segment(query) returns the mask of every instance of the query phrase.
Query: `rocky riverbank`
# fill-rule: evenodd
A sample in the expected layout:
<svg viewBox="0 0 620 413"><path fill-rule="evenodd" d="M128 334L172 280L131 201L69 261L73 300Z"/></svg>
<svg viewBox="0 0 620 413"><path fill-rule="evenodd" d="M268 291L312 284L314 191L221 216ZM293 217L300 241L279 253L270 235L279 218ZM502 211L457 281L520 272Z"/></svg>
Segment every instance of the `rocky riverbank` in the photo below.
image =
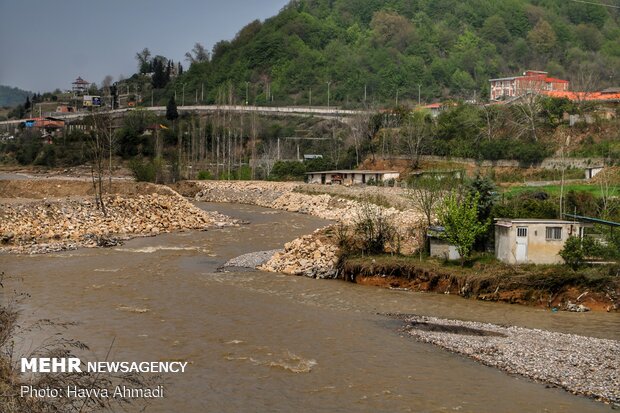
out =
<svg viewBox="0 0 620 413"><path fill-rule="evenodd" d="M204 230L210 227L234 225L236 222L222 215L201 210L168 188L159 189L159 193L143 194L145 187L138 191L138 184L127 183L123 193L104 196L107 214L99 210L93 198L84 196L80 190L82 183L75 187L70 184L61 184L73 189L62 190L62 195L73 194L69 197L53 199L24 199L23 195L40 196L42 192L32 192L32 189L25 190L15 183L7 184L5 180L3 184L5 188L15 187L13 192L4 192L3 197L17 194L18 198L3 198L0 202L0 251L32 254L88 247L117 245L123 240L138 236L152 236L162 233L183 230ZM58 189L54 184L48 192L57 193Z"/></svg>
<svg viewBox="0 0 620 413"><path fill-rule="evenodd" d="M518 374L539 382L563 388L572 393L582 395L620 406L620 342L616 341L512 326L502 326L485 323L442 319L433 317L409 316L405 317L407 324L404 329L409 335L420 341L434 344L455 353L466 356L486 365L498 368L511 374Z"/></svg>
<svg viewBox="0 0 620 413"><path fill-rule="evenodd" d="M361 200L345 198L343 193L305 193L310 187L301 183L253 181L186 181L172 187L184 196L193 197L197 200L211 202L231 202L251 204L281 210L307 214L349 225L358 218L367 204ZM284 252L275 254L269 261L259 267L261 270L320 278L334 278L337 273L337 237L333 235L335 228L331 227L297 239L286 245ZM421 217L417 211L381 205L374 205L394 226L398 231L400 243L398 247L402 253L410 253L418 247L419 241L417 227ZM364 199L363 194L356 193L356 198Z"/></svg>
<svg viewBox="0 0 620 413"><path fill-rule="evenodd" d="M311 234L300 237L284 245L284 251L275 253L267 262L258 267L261 271L278 272L294 275L301 275L313 278L335 278L337 275L338 249L329 230L324 229L320 229Z"/></svg>

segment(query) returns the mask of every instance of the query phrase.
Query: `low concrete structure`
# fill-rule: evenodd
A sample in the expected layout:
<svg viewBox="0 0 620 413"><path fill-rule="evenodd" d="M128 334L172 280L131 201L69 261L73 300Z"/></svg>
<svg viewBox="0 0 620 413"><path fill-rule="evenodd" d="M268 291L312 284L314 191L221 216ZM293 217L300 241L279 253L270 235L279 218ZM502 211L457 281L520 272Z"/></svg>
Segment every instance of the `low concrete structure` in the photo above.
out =
<svg viewBox="0 0 620 413"><path fill-rule="evenodd" d="M456 246L449 243L441 237L445 231L444 227L438 226L430 226L427 232L427 236L429 240L430 248L430 256L450 260L457 260L461 258Z"/></svg>
<svg viewBox="0 0 620 413"><path fill-rule="evenodd" d="M597 166L595 167L589 167L585 169L585 179L587 180L591 179L603 170L605 168L602 166Z"/></svg>
<svg viewBox="0 0 620 413"><path fill-rule="evenodd" d="M536 264L557 264L564 262L559 254L569 236L583 236L583 228L593 226L587 223L572 221L548 219L506 219L500 218L495 221L495 255L498 260L511 264L531 263Z"/></svg>
<svg viewBox="0 0 620 413"><path fill-rule="evenodd" d="M369 170L334 170L330 171L319 171L306 173L308 183L321 184L342 184L346 185L361 184L366 184L370 182L378 183L392 179L397 180L400 175L398 171L384 170L375 171Z"/></svg>

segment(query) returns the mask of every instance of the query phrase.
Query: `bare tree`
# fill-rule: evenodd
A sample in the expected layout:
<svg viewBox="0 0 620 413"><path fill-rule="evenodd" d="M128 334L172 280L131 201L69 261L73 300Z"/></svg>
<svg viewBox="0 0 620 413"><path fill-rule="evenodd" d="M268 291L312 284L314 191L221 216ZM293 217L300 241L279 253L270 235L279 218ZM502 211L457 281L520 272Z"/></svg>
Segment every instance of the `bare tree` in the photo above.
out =
<svg viewBox="0 0 620 413"><path fill-rule="evenodd" d="M432 135L433 121L429 113L419 110L408 115L405 120L400 133L411 161L412 166L414 169L418 169L421 154L424 147Z"/></svg>
<svg viewBox="0 0 620 413"><path fill-rule="evenodd" d="M110 75L106 75L103 80L102 83L102 87L103 93L106 97L111 95L111 91L110 87L111 87L113 81L113 77Z"/></svg>
<svg viewBox="0 0 620 413"><path fill-rule="evenodd" d="M194 46L190 52L186 52L185 55L186 60L191 64L197 63L204 62L209 60L209 53L205 47L200 43L196 42Z"/></svg>
<svg viewBox="0 0 620 413"><path fill-rule="evenodd" d="M107 211L103 197L104 191L103 184L103 180L105 168L105 162L106 154L109 153L109 143L113 141L112 133L112 121L109 114L93 113L88 118L91 128L88 138L88 143L92 159L91 172L91 176L93 187L95 194L95 200L97 207L101 210L103 214L107 216Z"/></svg>
<svg viewBox="0 0 620 413"><path fill-rule="evenodd" d="M480 107L482 116L485 123L485 128L481 128L481 134L484 134L479 138L483 138L489 141L489 142L495 140L495 139L502 129L504 114L501 108L496 105L488 104L490 105L481 105Z"/></svg>
<svg viewBox="0 0 620 413"><path fill-rule="evenodd" d="M354 116L351 120L350 125L350 131L353 142L356 155L356 163L358 166L361 162L361 147L365 139L367 139L369 134L372 135L371 128L371 123L372 112L368 111L361 111Z"/></svg>
<svg viewBox="0 0 620 413"><path fill-rule="evenodd" d="M531 137L534 141L538 141L539 114L542 108L541 99L541 93L545 86L545 79L535 76L529 80L523 81L520 87L521 96L517 100L512 106L513 112L512 123L515 128L515 134L517 138L525 135Z"/></svg>
<svg viewBox="0 0 620 413"><path fill-rule="evenodd" d="M416 179L406 193L411 203L412 207L425 217L427 226L432 226L432 219L439 204L445 196L447 190L451 185L449 184L450 180L442 179L440 177L432 176L422 176Z"/></svg>
<svg viewBox="0 0 620 413"><path fill-rule="evenodd" d="M581 64L575 78L572 82L572 88L575 92L576 101L580 116L583 116L586 111L591 99L592 94L597 90L601 82L600 76L593 66L594 65Z"/></svg>
<svg viewBox="0 0 620 413"><path fill-rule="evenodd" d="M513 115L511 122L514 128L514 134L516 138L519 138L525 136L531 137L534 141L538 141L538 134L539 114L542 108L540 95L536 93L527 93L520 98L520 102L512 106L513 110Z"/></svg>
<svg viewBox="0 0 620 413"><path fill-rule="evenodd" d="M256 164L256 141L258 133L258 124L256 112L252 112L251 117L250 137L251 155L251 178L252 180L256 179L255 162Z"/></svg>

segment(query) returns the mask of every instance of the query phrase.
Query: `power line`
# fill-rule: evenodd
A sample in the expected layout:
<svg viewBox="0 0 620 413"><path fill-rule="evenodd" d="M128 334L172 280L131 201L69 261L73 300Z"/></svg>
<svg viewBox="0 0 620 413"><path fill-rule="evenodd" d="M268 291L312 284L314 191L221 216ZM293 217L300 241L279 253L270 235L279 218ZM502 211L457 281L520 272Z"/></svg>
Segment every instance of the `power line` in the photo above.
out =
<svg viewBox="0 0 620 413"><path fill-rule="evenodd" d="M601 3L593 2L582 0L571 0L571 1L585 4L596 5L600 6L613 8L620 9L620 6Z"/></svg>

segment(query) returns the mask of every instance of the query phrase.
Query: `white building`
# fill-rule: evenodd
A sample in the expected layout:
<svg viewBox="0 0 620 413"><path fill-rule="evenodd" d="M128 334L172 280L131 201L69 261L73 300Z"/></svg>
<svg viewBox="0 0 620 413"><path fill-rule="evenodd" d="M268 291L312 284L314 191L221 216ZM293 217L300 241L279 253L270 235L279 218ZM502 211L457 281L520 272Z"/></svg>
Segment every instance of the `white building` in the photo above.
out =
<svg viewBox="0 0 620 413"><path fill-rule="evenodd" d="M360 184L366 184L372 182L377 183L393 179L394 180L398 179L400 175L398 171L384 170L377 171L367 170L333 170L331 171L319 171L306 173L308 183L323 184L343 184L347 185Z"/></svg>
<svg viewBox="0 0 620 413"><path fill-rule="evenodd" d="M552 219L506 219L500 218L495 221L495 255L498 260L511 264L531 263L536 264L558 264L564 262L559 254L569 236L583 237L583 228L592 226L592 224L580 222Z"/></svg>

